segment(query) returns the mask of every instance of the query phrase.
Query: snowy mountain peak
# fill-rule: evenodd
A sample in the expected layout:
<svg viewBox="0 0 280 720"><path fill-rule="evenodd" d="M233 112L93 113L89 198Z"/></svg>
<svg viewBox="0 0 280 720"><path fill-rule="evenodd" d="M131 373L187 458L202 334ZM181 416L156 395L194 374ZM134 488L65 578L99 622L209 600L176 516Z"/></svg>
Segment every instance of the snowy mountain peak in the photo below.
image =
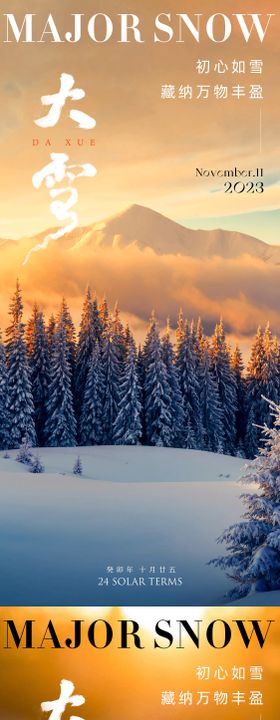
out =
<svg viewBox="0 0 280 720"><path fill-rule="evenodd" d="M280 263L280 247L270 245L249 235L220 229L214 230L192 230L164 216L152 209L135 204L130 206L126 210L103 221L80 230L77 242L72 244L72 249L76 251L86 247L94 249L101 248L117 248L121 249L135 246L141 250L149 249L158 255L181 255L199 258L218 256L227 259L248 255L269 262Z"/></svg>
<svg viewBox="0 0 280 720"><path fill-rule="evenodd" d="M49 245L47 252L50 258L54 246L61 252L75 255L80 252L91 254L102 249L123 250L134 247L141 251L150 251L158 255L180 256L205 259L215 257L226 259L233 259L246 255L271 264L280 264L280 246L270 245L260 240L245 234L220 229L212 230L193 230L182 225L152 209L137 204L133 204L120 213L85 227L79 227ZM58 228L52 228L33 237L26 237L19 241L5 240L0 240L0 247L1 259L6 255L14 254L19 262L37 242L41 241L49 232L53 232Z"/></svg>
<svg viewBox="0 0 280 720"><path fill-rule="evenodd" d="M242 255L249 255L269 262L276 263L280 262L280 247L269 245L260 240L245 234L219 229L209 231L205 230L192 230L149 208L137 204L133 204L122 212L102 221L83 229L79 229L77 242L72 245L73 251L78 251L84 248L115 248L124 249L130 246L135 246L141 250L149 249L159 255L179 255L202 258L215 256L227 258L236 258Z"/></svg>

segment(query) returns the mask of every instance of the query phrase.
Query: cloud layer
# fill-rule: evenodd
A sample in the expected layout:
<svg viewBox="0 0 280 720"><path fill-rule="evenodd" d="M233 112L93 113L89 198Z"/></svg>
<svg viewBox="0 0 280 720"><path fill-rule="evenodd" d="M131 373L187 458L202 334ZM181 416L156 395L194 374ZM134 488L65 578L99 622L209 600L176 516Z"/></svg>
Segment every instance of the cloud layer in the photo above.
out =
<svg viewBox="0 0 280 720"><path fill-rule="evenodd" d="M89 283L101 298L105 293L112 307L117 299L122 312L129 316L136 332L140 332L154 307L162 325L170 317L172 325L176 324L178 309L182 307L186 316L190 318L202 317L206 332L211 332L219 316L223 315L227 331L236 336L247 338L254 333L258 324L264 325L269 319L274 332L280 335L279 296L280 276L280 266L269 264L245 255L236 259L227 259L216 257L208 259L166 255L157 256L150 248L142 251L135 247L120 249L85 250L81 253L62 248L55 243L46 251L34 256L28 265L24 267L20 264L18 247L9 246L1 251L0 283L1 287L0 304L1 322L6 324L8 297L13 290L15 279L18 274L23 288L27 312L35 300L49 313L56 309L63 294L68 300L77 323L85 287Z"/></svg>

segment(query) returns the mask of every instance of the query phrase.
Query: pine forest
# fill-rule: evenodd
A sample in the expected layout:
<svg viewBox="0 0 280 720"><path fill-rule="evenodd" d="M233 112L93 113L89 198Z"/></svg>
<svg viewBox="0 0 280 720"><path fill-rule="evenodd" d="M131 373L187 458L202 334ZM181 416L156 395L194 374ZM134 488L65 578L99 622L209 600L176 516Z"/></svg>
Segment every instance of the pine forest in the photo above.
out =
<svg viewBox="0 0 280 720"><path fill-rule="evenodd" d="M78 445L144 445L196 449L250 458L257 456L261 435L261 426L271 427L273 421L266 398L277 404L280 400L280 354L277 339L272 335L269 324L263 329L259 327L252 345L249 362L246 368L239 346L231 349L228 343L222 320L218 321L211 339L204 334L202 322L187 321L179 312L175 343L169 325L161 334L156 316L153 312L143 346L137 347L130 327L123 325L118 307L111 313L105 298L100 304L90 288L86 289L78 337L66 300L63 299L57 316L52 315L47 322L41 309L35 304L30 319L24 325L22 293L18 282L9 307L10 322L0 343L0 449L18 448L25 437L32 446L68 447Z"/></svg>

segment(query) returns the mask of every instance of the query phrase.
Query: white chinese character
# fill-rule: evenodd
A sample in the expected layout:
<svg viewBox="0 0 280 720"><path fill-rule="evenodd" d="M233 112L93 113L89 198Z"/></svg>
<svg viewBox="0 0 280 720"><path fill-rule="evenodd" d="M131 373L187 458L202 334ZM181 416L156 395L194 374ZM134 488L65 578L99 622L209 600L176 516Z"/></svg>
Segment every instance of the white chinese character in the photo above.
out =
<svg viewBox="0 0 280 720"><path fill-rule="evenodd" d="M244 60L238 60L234 59L232 62L232 74L244 74L245 72L246 65Z"/></svg>
<svg viewBox="0 0 280 720"><path fill-rule="evenodd" d="M232 671L232 680L245 680L245 667L241 667L233 666Z"/></svg>
<svg viewBox="0 0 280 720"><path fill-rule="evenodd" d="M221 60L220 60L215 64L214 69L214 71L220 74L223 74L228 71L228 65Z"/></svg>
<svg viewBox="0 0 280 720"><path fill-rule="evenodd" d="M79 100L85 97L85 91L79 88L73 88L75 82L73 76L63 72L60 78L60 88L59 92L51 95L42 96L41 101L44 106L51 106L48 114L44 117L35 121L35 124L43 128L54 127L60 119L62 109L67 99L75 100ZM78 123L80 129L91 129L95 127L96 123L95 119L81 111L73 109L71 109L69 115L71 119Z"/></svg>
<svg viewBox="0 0 280 720"><path fill-rule="evenodd" d="M70 232L78 226L78 217L76 211L69 212L72 207L78 202L78 193L76 189L68 187L63 189L54 189L50 191L51 197L55 198L65 193L69 193L69 196L67 200L54 200L50 206L50 210L57 220L61 222L68 220L70 220L69 224L50 236L53 240L63 236L66 232Z"/></svg>
<svg viewBox="0 0 280 720"><path fill-rule="evenodd" d="M111 574L114 572L114 567L112 566L107 566L106 571L106 573Z"/></svg>
<svg viewBox="0 0 280 720"><path fill-rule="evenodd" d="M250 692L249 704L252 706L257 706L255 705L262 706L263 704L263 697L262 692L253 690L253 691Z"/></svg>
<svg viewBox="0 0 280 720"><path fill-rule="evenodd" d="M60 684L61 691L60 692L60 696L57 700L48 702L44 702L40 705L43 712L50 712L49 720L60 720L68 704L72 707L76 707L80 706L85 703L85 698L80 695L73 695L74 687L73 682L66 680L62 680ZM77 716L71 716L69 720L83 720Z"/></svg>
<svg viewBox="0 0 280 720"><path fill-rule="evenodd" d="M261 85L251 85L250 88L249 95L250 99L255 100L262 100L263 98L263 89Z"/></svg>
<svg viewBox="0 0 280 720"><path fill-rule="evenodd" d="M214 701L216 705L227 705L228 703L228 693L226 692L221 692L217 691L215 692L214 693Z"/></svg>
<svg viewBox="0 0 280 720"><path fill-rule="evenodd" d="M214 676L216 679L221 680L225 680L228 676L228 671L221 666L219 666L215 671Z"/></svg>
<svg viewBox="0 0 280 720"><path fill-rule="evenodd" d="M206 691L208 692L201 691L203 692L197 692L197 694L199 697L197 704L198 705L207 705L209 704L209 700L210 692Z"/></svg>
<svg viewBox="0 0 280 720"><path fill-rule="evenodd" d="M210 85L198 85L197 88L199 92L198 91L197 99L203 98L201 99L206 99L209 97L209 93Z"/></svg>
<svg viewBox="0 0 280 720"><path fill-rule="evenodd" d="M251 74L262 74L263 70L263 61L261 60L250 60L250 70Z"/></svg>
<svg viewBox="0 0 280 720"><path fill-rule="evenodd" d="M243 692L238 691L232 693L232 702L238 705L238 706L243 703L245 703L245 693Z"/></svg>
<svg viewBox="0 0 280 720"><path fill-rule="evenodd" d="M96 174L96 169L92 164L88 163L80 165L65 165L69 159L69 156L64 153L51 153L51 162L34 174L32 179L33 185L36 189L40 188L44 180L47 188L53 188L56 183L61 182L65 179L68 179L68 184L72 184L77 177L87 176L88 177L94 177ZM76 174L71 171L77 168L81 168L82 172Z"/></svg>
<svg viewBox="0 0 280 720"><path fill-rule="evenodd" d="M256 681L256 680L260 680L261 681L263 677L263 667L261 666L251 666L250 669L250 679Z"/></svg>
<svg viewBox="0 0 280 720"><path fill-rule="evenodd" d="M237 85L232 87L232 97L237 97L235 98L239 99L242 97L246 96L246 92L245 87L240 85Z"/></svg>
<svg viewBox="0 0 280 720"><path fill-rule="evenodd" d="M210 70L210 61L208 60L201 60L199 59L196 64L196 69L199 74L209 74Z"/></svg>
<svg viewBox="0 0 280 720"><path fill-rule="evenodd" d="M161 86L161 99L165 99L163 100L170 99L176 99L176 92L175 85L170 84L166 84Z"/></svg>
<svg viewBox="0 0 280 720"><path fill-rule="evenodd" d="M192 99L193 94L193 90L192 86L189 85L185 86L181 85L179 88L179 90L178 95L179 99Z"/></svg>
<svg viewBox="0 0 280 720"><path fill-rule="evenodd" d="M209 680L210 678L210 667L208 666L198 666L196 670L196 677L200 680Z"/></svg>
<svg viewBox="0 0 280 720"><path fill-rule="evenodd" d="M227 86L219 85L215 85L214 88L213 92L216 99L226 99L228 96L228 90Z"/></svg>
<svg viewBox="0 0 280 720"><path fill-rule="evenodd" d="M34 246L28 253L23 264L27 264L30 258L31 254L47 248L50 240L56 240L75 229L78 224L78 218L77 213L70 210L78 201L78 194L77 190L69 186L79 177L94 177L96 174L96 169L92 164L88 163L80 165L65 165L69 159L68 155L61 153L52 153L50 163L33 175L32 181L35 188L38 189L45 181L46 187L50 189L50 195L53 200L50 206L50 210L57 220L62 221L69 220L68 224L57 231L46 236L42 242ZM66 178L68 182L68 187L57 189L53 186L58 182L62 182ZM56 199L64 193L68 193L68 199L63 201ZM82 171L75 173L72 171L78 168Z"/></svg>
<svg viewBox="0 0 280 720"><path fill-rule="evenodd" d="M189 691L185 692L181 691L179 694L179 698L178 703L179 705L190 706L193 704L193 696L192 692Z"/></svg>
<svg viewBox="0 0 280 720"><path fill-rule="evenodd" d="M66 176L66 163L68 159L69 161L69 156L63 153L52 153L50 157L51 157L52 162L47 165L39 171L33 175L32 181L34 187L38 189L42 184L44 180L47 187L52 188L56 183L64 180Z"/></svg>
<svg viewBox="0 0 280 720"><path fill-rule="evenodd" d="M174 705L176 704L175 697L175 693L172 691L163 691L161 697L161 704L164 705Z"/></svg>

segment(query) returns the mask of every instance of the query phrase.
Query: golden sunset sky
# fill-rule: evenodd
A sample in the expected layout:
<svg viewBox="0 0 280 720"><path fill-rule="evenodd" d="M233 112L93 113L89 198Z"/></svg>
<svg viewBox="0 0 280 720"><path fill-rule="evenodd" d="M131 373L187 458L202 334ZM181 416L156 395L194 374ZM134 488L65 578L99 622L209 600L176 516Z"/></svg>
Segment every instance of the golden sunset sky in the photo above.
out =
<svg viewBox="0 0 280 720"><path fill-rule="evenodd" d="M23 9L21 0L3 1L0 17L0 136L1 158L0 191L0 238L21 241L2 245L0 259L0 326L6 328L8 301L19 275L23 291L27 318L36 299L48 315L57 310L62 294L67 297L75 322L78 326L84 289L88 282L101 298L105 293L112 308L118 299L124 319L131 323L139 339L143 339L152 308L156 310L162 327L168 314L174 329L180 305L188 318L201 316L209 334L222 313L228 334L246 345L258 326L270 320L273 332L280 334L279 313L279 264L270 265L251 256L234 259L191 259L128 248L124 251L111 248L99 254L96 247L83 245L78 252L67 251L63 238L42 255L37 253L26 266L22 265L29 237L60 225L50 211L49 190L44 186L36 190L32 184L32 176L50 162L50 151L67 153L72 164L91 163L97 167L97 177L79 179L74 183L79 195L76 207L80 227L88 226L119 213L134 204L148 207L192 229L225 229L247 234L273 244L279 244L279 44L280 14L275 0L238 0L217 0L215 5L207 0L174 0L169 4L160 0L106 0L70 0L60 3L50 0L28 0ZM224 178L196 178L196 168L227 170L236 167L243 169L264 168L264 193L225 194L223 187ZM59 92L61 73L70 73L87 95L82 101L67 101L58 124L52 129L40 129L34 122L49 112L41 103L41 96ZM229 89L229 99L189 100L162 100L161 89L164 84L191 86L196 97L198 85L226 85ZM83 39L78 44L39 42L51 12L62 40L73 27L72 13L83 13ZM13 13L20 29L25 13L33 13L34 44L6 42L6 13ZM233 13L265 13L261 26L266 27L268 13L273 13L264 42L260 42L255 28L247 44ZM225 14L231 20L232 32L226 43L214 43L206 36L206 22L213 13ZM139 17L142 43L120 43L120 13L133 13ZM96 43L89 39L86 31L89 18L98 12L100 16L96 28L99 37L104 37L104 13L110 17L114 26L113 37L107 43ZM155 19L159 13L170 13L174 37L170 43L154 43ZM199 44L186 27L183 31L183 42L178 42L178 13L187 13L193 23L197 22L195 13L201 13L201 34ZM249 88L251 84L262 84L264 97L262 101L231 98L231 87L237 84ZM96 119L96 129L82 132L68 116L71 106L83 111ZM246 62L246 75L232 75L233 60ZM210 60L211 74L197 74L197 60ZM250 60L262 60L262 75L249 73ZM213 68L220 60L228 66L227 74L217 73ZM78 137L87 142L94 137L96 146L76 147ZM215 22L215 36L222 37L223 23L219 17ZM66 138L71 138L71 147L65 147ZM50 137L51 148L44 145Z"/></svg>
<svg viewBox="0 0 280 720"><path fill-rule="evenodd" d="M214 4L205 0L173 0L169 4L160 0L153 0L145 4L139 0L100 1L70 0L62 4L51 0L29 0L23 7L21 0L3 1L0 18L1 106L0 142L1 146L0 238L18 238L40 232L56 223L50 214L47 188L34 190L31 176L48 162L50 149L43 146L48 135L52 138L54 151L63 152L65 137L72 137L71 159L75 162L93 162L97 168L97 178L80 180L78 209L80 225L86 225L111 215L134 203L148 206L177 221L196 227L224 226L243 231L274 243L278 242L277 224L280 215L270 213L279 207L279 12L276 8L276 0L232 1L219 0ZM3 13L14 13L20 27L26 12L35 13L34 26L36 39L41 37L49 12L52 13L62 37L72 28L71 13L85 13L85 20L96 13L107 13L114 21L114 35L108 43L94 43L85 36L81 43L4 43L7 23ZM33 121L47 113L39 102L42 95L59 91L59 77L62 72L72 73L77 85L85 90L87 97L76 106L96 118L96 129L87 133L78 130L65 108L58 126L51 131L38 129ZM193 85L219 82L227 85L263 83L264 101L237 99L201 101L161 100L161 87L164 83ZM195 178L195 168L230 168L236 165L243 168L265 167L265 192L261 194L228 195L222 191L222 181ZM185 29L185 43L153 43L154 19L160 12L171 12L175 36L177 37L177 13L188 12L194 21L194 13L202 12L200 45ZM230 67L233 60L263 59L263 75L227 76L220 74L198 75L195 66L198 59L209 59L213 65L221 58ZM265 41L261 45L255 30L249 43L245 42L232 12L276 12L271 21ZM205 22L213 12L226 14L232 21L232 36L226 43L213 43L205 36ZM143 43L119 44L119 13L135 13L140 17ZM80 136L96 138L96 148L75 148L75 140ZM40 147L32 148L32 138L40 138ZM260 110L262 128L260 149ZM269 212L266 216L255 214Z"/></svg>

